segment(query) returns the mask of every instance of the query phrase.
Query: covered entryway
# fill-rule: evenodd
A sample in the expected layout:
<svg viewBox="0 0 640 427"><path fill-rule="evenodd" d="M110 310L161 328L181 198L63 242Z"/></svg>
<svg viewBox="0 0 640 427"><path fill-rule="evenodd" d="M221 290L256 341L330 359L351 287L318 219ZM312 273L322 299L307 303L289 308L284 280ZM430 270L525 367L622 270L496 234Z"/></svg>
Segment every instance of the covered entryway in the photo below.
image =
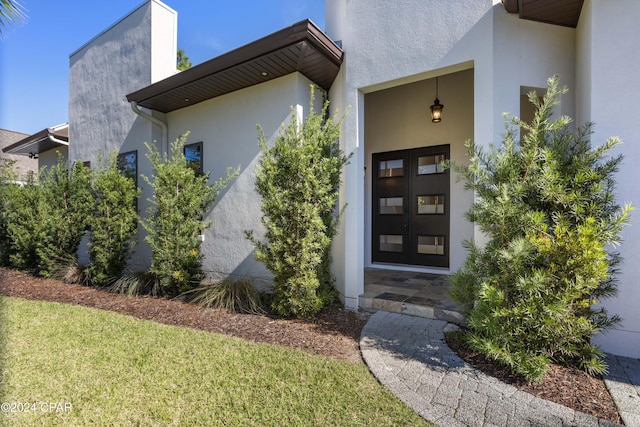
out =
<svg viewBox="0 0 640 427"><path fill-rule="evenodd" d="M454 170L444 170L441 161L448 160L460 164L469 163L465 141L474 138L474 71L470 68L438 74L439 98L444 107L442 119L439 123L432 122L429 107L434 101L436 81L433 74L409 83L402 82L395 86L388 82L382 89L368 88L363 99L363 132L364 182L363 207L364 267L412 271L424 273L448 274L461 268L467 255L463 242L474 238L474 226L464 216L473 204L473 191L467 191Z"/></svg>
<svg viewBox="0 0 640 427"><path fill-rule="evenodd" d="M378 262L435 267L449 267L449 201L450 197L449 170L444 169L442 163L449 158L449 145L435 146L373 154L373 165L374 169L372 207L372 261Z"/></svg>

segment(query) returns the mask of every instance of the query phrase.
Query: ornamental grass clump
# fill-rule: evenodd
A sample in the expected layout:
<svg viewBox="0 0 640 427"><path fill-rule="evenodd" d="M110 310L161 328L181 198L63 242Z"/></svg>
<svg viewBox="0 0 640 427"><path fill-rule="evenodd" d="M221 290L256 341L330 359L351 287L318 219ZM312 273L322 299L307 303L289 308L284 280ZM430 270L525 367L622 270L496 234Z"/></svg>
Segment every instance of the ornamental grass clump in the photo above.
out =
<svg viewBox="0 0 640 427"><path fill-rule="evenodd" d="M266 312L262 307L262 296L255 288L250 280L246 278L240 279L234 279L228 278L216 282L204 284L184 294L183 297L189 302L206 308L223 309L235 313L266 314Z"/></svg>
<svg viewBox="0 0 640 427"><path fill-rule="evenodd" d="M155 297L162 297L167 295L166 290L163 288L158 276L148 271L138 271L128 272L128 271L110 281L106 287L106 291L130 296L141 295L147 295Z"/></svg>
<svg viewBox="0 0 640 427"><path fill-rule="evenodd" d="M607 370L601 350L590 342L594 334L611 327L619 321L618 316L610 316L604 308L595 305L602 299L616 294L615 272L621 257L613 250L620 242L620 232L627 222L631 206L618 206L614 196L614 177L623 156L609 157L610 151L620 143L619 138L610 138L602 146L592 147L590 141L593 125L588 124L572 132L570 119L566 116L551 120L552 108L567 88L558 88L558 77L551 77L544 97L540 98L533 92L528 95L536 110L531 124L507 117L507 128L501 146L491 146L485 151L482 147L467 143L471 160L469 165L452 165L463 177L467 189L475 190L476 202L466 216L487 235L488 241L483 248L466 241L469 254L463 268L452 276L454 298L465 306L469 330L464 338L470 347L509 367L528 380L540 380L551 362L582 369L593 375L602 374ZM520 140L513 125L523 130Z"/></svg>
<svg viewBox="0 0 640 427"><path fill-rule="evenodd" d="M340 214L337 204L342 170L348 159L339 146L341 119L328 116L329 103L325 102L320 115L313 110L313 89L312 88L309 115L300 124L293 109L290 123L276 138L273 146L269 146L267 139L260 128L259 144L262 151L256 178L256 190L262 198L262 222L266 229L263 242L248 232L248 238L255 244L257 260L262 262L273 273L274 281L272 308L281 316L307 317L312 316L335 299L335 292L330 267L331 262L330 251L331 242L336 233Z"/></svg>

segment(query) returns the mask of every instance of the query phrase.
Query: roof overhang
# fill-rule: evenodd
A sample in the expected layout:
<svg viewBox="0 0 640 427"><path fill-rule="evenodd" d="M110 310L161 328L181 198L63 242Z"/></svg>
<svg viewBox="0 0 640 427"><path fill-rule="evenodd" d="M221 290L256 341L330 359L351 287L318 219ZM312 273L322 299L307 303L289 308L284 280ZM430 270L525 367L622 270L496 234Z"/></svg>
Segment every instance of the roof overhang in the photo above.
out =
<svg viewBox="0 0 640 427"><path fill-rule="evenodd" d="M4 153L10 154L25 155L33 157L43 152L69 145L69 125L66 123L60 125L45 129L18 141L2 149Z"/></svg>
<svg viewBox="0 0 640 427"><path fill-rule="evenodd" d="M305 20L270 35L193 67L127 95L128 102L134 101L140 106L166 113L248 87L262 83L298 71L327 91L333 83L342 63L343 51L310 20Z"/></svg>
<svg viewBox="0 0 640 427"><path fill-rule="evenodd" d="M521 19L537 21L557 25L576 28L584 0L502 0L505 10L510 13L518 13Z"/></svg>

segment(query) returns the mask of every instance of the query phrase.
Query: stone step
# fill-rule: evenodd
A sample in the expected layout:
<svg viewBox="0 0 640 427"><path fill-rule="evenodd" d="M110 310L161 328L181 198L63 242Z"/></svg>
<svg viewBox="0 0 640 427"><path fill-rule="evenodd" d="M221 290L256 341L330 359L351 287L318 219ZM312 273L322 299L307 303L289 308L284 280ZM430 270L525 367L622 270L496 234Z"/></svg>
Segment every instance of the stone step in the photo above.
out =
<svg viewBox="0 0 640 427"><path fill-rule="evenodd" d="M361 309L373 312L380 310L396 313L404 314L431 319L447 321L462 326L466 324L462 308L454 302L448 301L438 301L425 298L385 292L374 296L365 294L360 295L359 300L359 305Z"/></svg>

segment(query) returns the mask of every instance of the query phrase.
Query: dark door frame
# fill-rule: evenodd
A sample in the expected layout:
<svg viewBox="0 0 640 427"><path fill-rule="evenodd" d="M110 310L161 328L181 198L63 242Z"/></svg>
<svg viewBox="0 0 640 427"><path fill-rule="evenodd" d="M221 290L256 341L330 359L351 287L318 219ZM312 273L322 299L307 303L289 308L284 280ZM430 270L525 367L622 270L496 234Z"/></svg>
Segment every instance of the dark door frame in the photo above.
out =
<svg viewBox="0 0 640 427"><path fill-rule="evenodd" d="M419 165L419 159L430 159L443 154L445 159L450 159L450 145L434 146L385 152L372 154L372 226L371 230L372 242L372 262L439 267L449 267L450 231L450 173L439 165ZM381 169L381 161L386 169Z"/></svg>

